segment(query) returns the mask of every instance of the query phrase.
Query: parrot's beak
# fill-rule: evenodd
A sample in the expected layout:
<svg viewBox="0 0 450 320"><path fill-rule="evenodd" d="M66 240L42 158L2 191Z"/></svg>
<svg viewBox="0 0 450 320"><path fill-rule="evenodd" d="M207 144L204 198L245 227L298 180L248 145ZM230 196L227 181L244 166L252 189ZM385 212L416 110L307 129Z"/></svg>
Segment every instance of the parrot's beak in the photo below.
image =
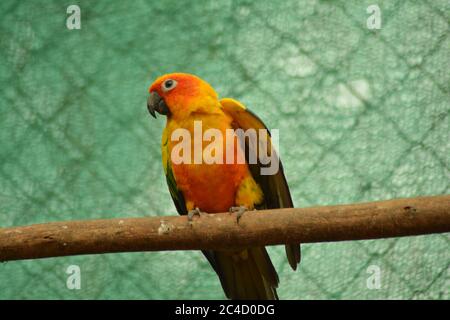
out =
<svg viewBox="0 0 450 320"><path fill-rule="evenodd" d="M150 114L155 118L156 118L156 116L155 111L163 115L168 115L170 112L164 100L160 96L157 92L151 92L150 95L147 100L147 107Z"/></svg>

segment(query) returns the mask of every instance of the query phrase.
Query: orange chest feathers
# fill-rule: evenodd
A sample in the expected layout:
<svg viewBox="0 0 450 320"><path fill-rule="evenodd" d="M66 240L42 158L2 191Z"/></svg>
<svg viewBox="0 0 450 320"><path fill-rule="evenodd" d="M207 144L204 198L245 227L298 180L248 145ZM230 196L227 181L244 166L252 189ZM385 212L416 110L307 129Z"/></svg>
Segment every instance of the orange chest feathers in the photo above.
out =
<svg viewBox="0 0 450 320"><path fill-rule="evenodd" d="M231 118L224 114L203 115L199 114L190 117L181 121L169 120L166 127L167 133L167 155L170 159L172 169L178 188L183 193L188 211L196 207L205 212L226 212L230 207L235 205L236 192L242 180L249 175L247 164L240 164L235 161L227 162L227 152L229 161L231 154L234 161L239 147L237 138L227 135L227 129L232 129Z"/></svg>

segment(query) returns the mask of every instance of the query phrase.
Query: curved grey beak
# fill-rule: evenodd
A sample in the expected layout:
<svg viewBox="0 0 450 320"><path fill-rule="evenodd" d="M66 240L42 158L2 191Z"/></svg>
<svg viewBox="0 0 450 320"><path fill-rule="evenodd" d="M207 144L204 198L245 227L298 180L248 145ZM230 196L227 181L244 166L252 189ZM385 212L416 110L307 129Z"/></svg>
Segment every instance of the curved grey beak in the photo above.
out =
<svg viewBox="0 0 450 320"><path fill-rule="evenodd" d="M160 114L164 115L168 115L170 112L164 100L164 99L161 98L157 92L152 92L148 98L147 101L147 107L150 114L155 118L156 118L156 116L155 112L157 112Z"/></svg>

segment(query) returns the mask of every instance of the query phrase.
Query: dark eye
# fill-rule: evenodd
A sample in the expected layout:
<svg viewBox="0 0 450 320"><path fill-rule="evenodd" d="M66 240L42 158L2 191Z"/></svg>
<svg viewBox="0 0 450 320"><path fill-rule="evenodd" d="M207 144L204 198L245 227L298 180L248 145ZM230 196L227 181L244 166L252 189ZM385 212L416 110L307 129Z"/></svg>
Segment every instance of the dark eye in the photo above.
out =
<svg viewBox="0 0 450 320"><path fill-rule="evenodd" d="M162 90L165 92L169 91L176 87L177 83L175 80L171 79L168 79L164 81L162 85Z"/></svg>

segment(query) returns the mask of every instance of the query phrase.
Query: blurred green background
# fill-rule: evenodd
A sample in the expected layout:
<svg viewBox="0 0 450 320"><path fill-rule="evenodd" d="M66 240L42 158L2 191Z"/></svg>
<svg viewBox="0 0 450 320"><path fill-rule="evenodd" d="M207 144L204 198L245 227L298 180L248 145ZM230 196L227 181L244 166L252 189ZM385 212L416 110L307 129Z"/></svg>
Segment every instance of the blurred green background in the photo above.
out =
<svg viewBox="0 0 450 320"><path fill-rule="evenodd" d="M166 186L160 159L160 136L165 121L152 121L146 110L147 87L159 75L173 71L195 73L211 83L222 97L229 96L240 100L259 115L269 127L280 129L281 155L296 206L326 205L450 193L450 161L449 117L450 107L449 1L221 1L10 1L2 0L0 7L0 226L4 227L62 220L145 216L176 213ZM291 271L285 259L283 247L271 247L269 251L280 276L279 296L283 299L403 299L420 298L449 299L450 273L449 234L407 238L303 245L303 263L297 272ZM101 299L165 299L224 298L218 279L200 252L156 252L81 256L1 263L0 268L0 298ZM66 9L72 3L81 7L81 30L67 30ZM381 30L368 30L366 8L375 2L381 9ZM66 268L77 264L81 270L81 290L68 290ZM381 289L367 289L368 268L373 264L381 269Z"/></svg>

